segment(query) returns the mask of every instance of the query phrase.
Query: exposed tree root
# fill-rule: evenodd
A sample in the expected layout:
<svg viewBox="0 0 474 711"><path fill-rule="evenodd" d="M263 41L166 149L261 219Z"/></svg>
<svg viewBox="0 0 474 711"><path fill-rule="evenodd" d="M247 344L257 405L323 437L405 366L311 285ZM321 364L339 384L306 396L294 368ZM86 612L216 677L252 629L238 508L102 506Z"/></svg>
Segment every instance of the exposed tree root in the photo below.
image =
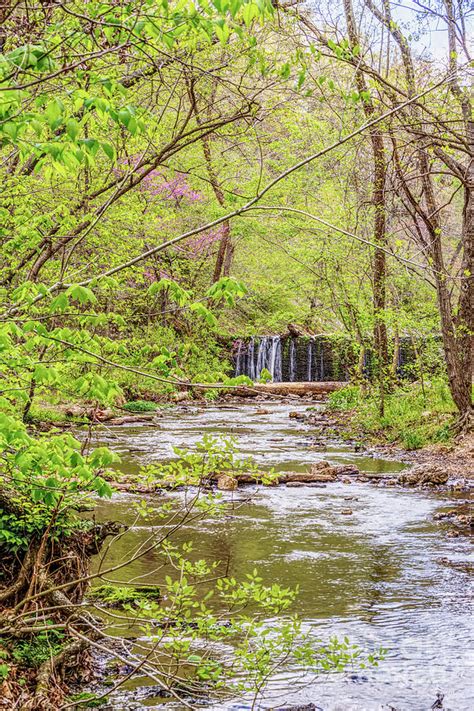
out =
<svg viewBox="0 0 474 711"><path fill-rule="evenodd" d="M78 639L69 632L73 623L86 631L84 636L95 638L82 604L87 587L91 557L99 552L107 537L119 533L124 527L112 522L92 525L86 530L76 530L74 534L61 536L59 540L46 531L40 539L33 538L23 555L6 554L0 564L0 644L11 672L3 688L0 683L0 697L14 700L17 708L23 711L55 711L60 708L67 690L64 680L70 668L80 669L85 660L84 653L88 646L86 639ZM46 656L51 633L56 643L46 661L42 661L36 670L13 654L16 650L45 641ZM0 487L0 510L20 517L26 513L21 504L7 491ZM21 687L16 681L21 675L28 682Z"/></svg>
<svg viewBox="0 0 474 711"><path fill-rule="evenodd" d="M51 689L57 689L58 699L62 694L61 684L68 668L76 666L80 663L79 659L82 653L87 649L88 645L85 640L75 640L66 646L60 653L44 662L38 670L36 676L36 686L30 705L24 707L25 711L55 711L58 707L54 700L51 700Z"/></svg>

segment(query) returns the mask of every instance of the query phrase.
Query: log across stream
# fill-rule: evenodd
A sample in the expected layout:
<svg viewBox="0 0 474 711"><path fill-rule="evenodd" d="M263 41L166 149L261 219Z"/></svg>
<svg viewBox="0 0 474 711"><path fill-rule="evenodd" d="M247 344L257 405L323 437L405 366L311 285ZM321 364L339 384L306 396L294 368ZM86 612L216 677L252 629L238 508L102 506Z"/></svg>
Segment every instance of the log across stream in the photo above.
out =
<svg viewBox="0 0 474 711"><path fill-rule="evenodd" d="M222 494L241 505L225 519L209 519L196 530L190 525L180 532L181 540L193 540L196 556L230 561L230 572L239 577L256 567L265 579L300 588L297 610L314 639L347 634L353 642L367 649L382 645L390 651L378 668L320 677L301 676L292 669L281 669L271 681L260 709L312 703L326 711L428 711L439 693L444 695L444 708L459 711L474 709L474 690L471 683L472 661L471 581L464 563L471 554L467 538L446 539L432 517L447 501L432 493L359 483L345 484L339 481L318 487L247 487ZM400 471L404 465L354 452L350 446L331 441L322 451L314 449L312 432L300 419L288 417L291 410L305 411L305 404L265 403L266 414L259 414L255 404L191 407L164 413L157 423L130 423L117 428L97 429L96 442L108 444L122 455L124 471L136 471L141 464L170 459L173 446L192 448L205 433L235 435L243 456L252 454L261 468L275 467L279 471L301 471L321 459L336 464L356 464L360 470L383 477ZM110 697L108 709L180 709L178 702L166 702L150 693L151 682L144 677L131 679ZM97 505L97 520L114 518L124 523L132 523L131 501L138 497L123 493ZM145 540L154 516L145 528L136 525L108 551L109 563L123 560L127 552ZM152 554L134 563L133 574L148 584L160 584ZM236 711L252 708L249 700L241 699L224 708ZM151 509L158 504L158 496L147 499ZM178 500L183 493L166 494ZM343 515L349 507L352 515Z"/></svg>

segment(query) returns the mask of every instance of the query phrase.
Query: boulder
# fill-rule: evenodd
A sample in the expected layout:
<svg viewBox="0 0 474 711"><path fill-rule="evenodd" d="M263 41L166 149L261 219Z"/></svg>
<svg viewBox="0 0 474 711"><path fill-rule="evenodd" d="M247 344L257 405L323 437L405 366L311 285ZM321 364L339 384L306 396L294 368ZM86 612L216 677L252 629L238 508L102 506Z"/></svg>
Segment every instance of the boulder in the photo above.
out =
<svg viewBox="0 0 474 711"><path fill-rule="evenodd" d="M191 393L188 391L177 391L173 396L174 401L178 403L180 402L184 402L188 401L193 398L192 397Z"/></svg>
<svg viewBox="0 0 474 711"><path fill-rule="evenodd" d="M336 476L340 477L345 476L343 477L357 476L361 473L358 467L352 464L341 464L339 465L335 465L332 467L336 475Z"/></svg>
<svg viewBox="0 0 474 711"><path fill-rule="evenodd" d="M449 476L445 469L436 465L417 465L407 472L403 472L398 478L398 483L404 486L439 485L445 484L448 480Z"/></svg>
<svg viewBox="0 0 474 711"><path fill-rule="evenodd" d="M290 411L289 414L289 418L294 419L305 419L305 414L301 412L295 411Z"/></svg>
<svg viewBox="0 0 474 711"><path fill-rule="evenodd" d="M227 474L221 474L217 480L217 489L225 491L235 491L238 487L238 483L237 479Z"/></svg>

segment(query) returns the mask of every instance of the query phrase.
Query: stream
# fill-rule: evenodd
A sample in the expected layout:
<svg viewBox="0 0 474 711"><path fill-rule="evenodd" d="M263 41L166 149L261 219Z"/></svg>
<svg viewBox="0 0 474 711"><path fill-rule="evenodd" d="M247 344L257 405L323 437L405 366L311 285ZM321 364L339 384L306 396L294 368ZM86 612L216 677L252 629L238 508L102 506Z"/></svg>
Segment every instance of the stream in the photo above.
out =
<svg viewBox="0 0 474 711"><path fill-rule="evenodd" d="M272 679L259 709L313 703L325 711L429 711L439 692L444 695L443 709L466 711L474 708L472 597L472 580L466 571L444 563L472 561L472 548L467 537L447 538L432 514L450 504L445 495L363 483L346 484L337 482L320 487L244 487L222 495L241 504L230 515L187 526L180 532L181 540L192 540L200 557L216 560L230 560L230 574L242 577L256 567L265 581L300 587L295 609L315 639L346 635L366 651L383 646L389 650L386 659L376 668L313 677L285 668ZM298 471L321 459L336 463L355 463L361 471L382 477L400 471L405 465L356 452L353 447L336 441L315 448L312 427L289 415L289 411L306 412L308 405L266 402L223 406L187 407L165 410L156 422L97 429L93 444L105 444L121 454L123 471L134 472L145 463L170 460L175 446L191 450L204 434L235 436L241 457L252 456L262 469ZM124 688L110 695L108 709L181 709L179 703L139 694L149 682L143 677L127 681ZM131 525L135 520L130 501L144 496L120 493L98 503L97 519L114 519ZM115 563L147 536L150 527L135 526L109 549L107 563ZM153 552L128 566L122 577L144 576L140 582L159 583L152 573L156 562ZM242 711L252 708L245 698L234 702L200 708ZM148 501L153 525L153 496ZM134 700L127 699L126 691L135 691ZM351 516L340 512L350 507Z"/></svg>

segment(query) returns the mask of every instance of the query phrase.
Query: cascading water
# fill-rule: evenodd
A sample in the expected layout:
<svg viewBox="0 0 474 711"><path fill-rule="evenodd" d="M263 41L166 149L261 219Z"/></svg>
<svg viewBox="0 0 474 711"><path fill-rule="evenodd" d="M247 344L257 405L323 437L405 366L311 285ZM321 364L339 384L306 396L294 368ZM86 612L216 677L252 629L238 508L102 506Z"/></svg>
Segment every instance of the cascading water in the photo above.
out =
<svg viewBox="0 0 474 711"><path fill-rule="evenodd" d="M292 338L290 343L289 358L289 379L291 383L297 380L297 361L295 339Z"/></svg>
<svg viewBox="0 0 474 711"><path fill-rule="evenodd" d="M274 382L282 382L282 361L281 338L278 336L273 336L272 339L272 345L270 362L270 366L269 370L272 376Z"/></svg>
<svg viewBox="0 0 474 711"><path fill-rule="evenodd" d="M274 336L258 336L247 339L242 339L235 343L235 376L246 375L255 382L259 380L264 370L268 371L272 377L273 382L288 381L292 382L301 381L341 380L347 379L347 367L339 362L330 343L323 336L297 337L273 335Z"/></svg>
<svg viewBox="0 0 474 711"><path fill-rule="evenodd" d="M308 382L311 382L312 378L312 355L313 339L309 337L308 344L308 361L307 359L308 364L307 377Z"/></svg>
<svg viewBox="0 0 474 711"><path fill-rule="evenodd" d="M258 381L264 369L269 372L274 382L301 382L348 381L350 370L357 367L357 356L352 349L345 348L344 343L328 336L319 335L313 336L273 336L256 336L246 339L239 339L234 345L235 376L245 375L254 381ZM398 372L401 377L410 377L415 356L414 349L410 339L401 337L397 354ZM373 357L371 351L365 351L363 358L363 371L370 378L373 368Z"/></svg>
<svg viewBox="0 0 474 711"><path fill-rule="evenodd" d="M264 336L262 337L252 337L246 342L242 340L238 341L237 350L235 358L235 376L246 375L254 381L260 379L263 371L266 370L270 373L274 382L282 382L282 340L280 336Z"/></svg>
<svg viewBox="0 0 474 711"><path fill-rule="evenodd" d="M235 377L239 376L243 374L242 367L242 361L243 341L239 339L238 343L236 355L235 360Z"/></svg>
<svg viewBox="0 0 474 711"><path fill-rule="evenodd" d="M251 381L256 379L256 372L255 370L254 357L255 341L253 337L249 343L248 350L248 368L246 374L250 377Z"/></svg>

